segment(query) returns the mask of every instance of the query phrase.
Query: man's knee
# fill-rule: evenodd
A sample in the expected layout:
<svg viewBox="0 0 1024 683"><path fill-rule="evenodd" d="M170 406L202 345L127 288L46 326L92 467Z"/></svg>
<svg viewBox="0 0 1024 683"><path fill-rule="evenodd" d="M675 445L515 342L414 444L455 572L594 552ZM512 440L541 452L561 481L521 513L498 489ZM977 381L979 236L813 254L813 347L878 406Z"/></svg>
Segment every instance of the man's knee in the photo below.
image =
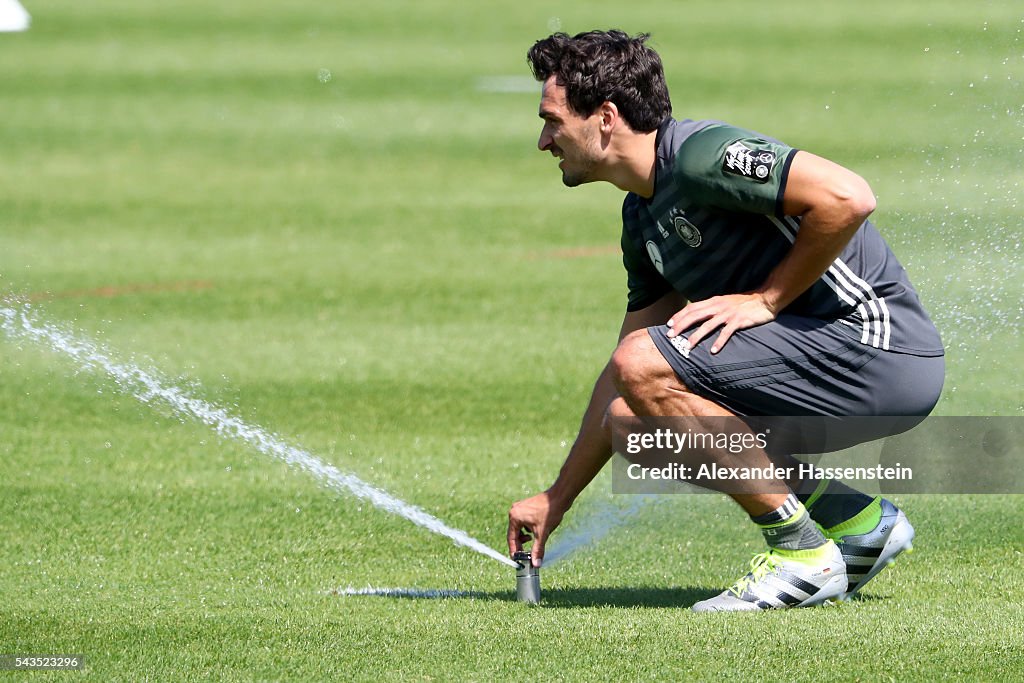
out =
<svg viewBox="0 0 1024 683"><path fill-rule="evenodd" d="M646 329L641 329L631 333L622 339L611 358L612 379L620 395L628 401L632 397L641 396L670 382L676 390L685 389L673 370L655 345Z"/></svg>

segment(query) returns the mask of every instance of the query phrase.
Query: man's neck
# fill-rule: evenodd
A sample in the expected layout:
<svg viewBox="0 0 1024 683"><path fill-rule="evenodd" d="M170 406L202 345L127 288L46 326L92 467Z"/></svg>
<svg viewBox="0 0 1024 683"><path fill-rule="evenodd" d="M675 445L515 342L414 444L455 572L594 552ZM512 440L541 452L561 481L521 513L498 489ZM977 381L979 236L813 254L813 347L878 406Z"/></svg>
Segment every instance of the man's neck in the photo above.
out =
<svg viewBox="0 0 1024 683"><path fill-rule="evenodd" d="M657 130L646 133L631 133L619 140L619 147L611 162L607 180L617 187L625 191L634 193L645 198L653 197L655 186L655 173L657 153L656 146Z"/></svg>

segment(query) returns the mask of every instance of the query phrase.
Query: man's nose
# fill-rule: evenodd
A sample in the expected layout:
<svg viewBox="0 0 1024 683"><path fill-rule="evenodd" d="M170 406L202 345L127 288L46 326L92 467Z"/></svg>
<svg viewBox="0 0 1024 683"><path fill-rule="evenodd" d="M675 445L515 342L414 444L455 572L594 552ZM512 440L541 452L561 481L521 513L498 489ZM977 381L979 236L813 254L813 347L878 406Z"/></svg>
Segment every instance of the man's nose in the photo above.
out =
<svg viewBox="0 0 1024 683"><path fill-rule="evenodd" d="M540 151L546 151L550 148L553 143L553 139L546 131L542 131L538 140L537 146Z"/></svg>

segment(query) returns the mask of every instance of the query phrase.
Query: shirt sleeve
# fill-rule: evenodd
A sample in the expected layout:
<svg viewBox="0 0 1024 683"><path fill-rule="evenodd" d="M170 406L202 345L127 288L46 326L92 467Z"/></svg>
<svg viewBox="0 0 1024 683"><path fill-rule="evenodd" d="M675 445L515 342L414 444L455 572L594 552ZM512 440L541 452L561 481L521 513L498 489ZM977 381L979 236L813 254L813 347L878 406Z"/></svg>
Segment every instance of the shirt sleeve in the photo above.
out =
<svg viewBox="0 0 1024 683"><path fill-rule="evenodd" d="M674 174L683 192L699 204L724 210L783 216L782 202L791 161L797 150L777 141L764 138L755 133L728 125L713 125L701 130L688 138L679 149L675 159Z"/></svg>
<svg viewBox="0 0 1024 683"><path fill-rule="evenodd" d="M630 312L640 310L654 303L672 289L669 283L655 270L646 254L641 254L637 251L637 247L624 226L621 239L621 245L623 257L623 264L627 273L628 301L626 310Z"/></svg>

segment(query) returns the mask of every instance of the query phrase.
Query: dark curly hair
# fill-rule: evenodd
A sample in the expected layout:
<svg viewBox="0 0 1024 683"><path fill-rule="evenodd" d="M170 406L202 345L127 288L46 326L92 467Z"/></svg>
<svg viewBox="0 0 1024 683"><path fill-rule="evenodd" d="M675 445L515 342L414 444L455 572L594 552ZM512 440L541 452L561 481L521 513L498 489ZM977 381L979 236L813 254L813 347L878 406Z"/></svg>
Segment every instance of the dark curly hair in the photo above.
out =
<svg viewBox="0 0 1024 683"><path fill-rule="evenodd" d="M629 127L638 132L649 132L656 129L672 112L671 103L659 54L644 44L650 38L649 34L638 34L634 38L619 30L583 32L572 37L560 32L536 42L528 52L527 58L536 80L543 82L554 75L558 85L565 87L568 106L576 115L589 116L606 101L614 103Z"/></svg>

